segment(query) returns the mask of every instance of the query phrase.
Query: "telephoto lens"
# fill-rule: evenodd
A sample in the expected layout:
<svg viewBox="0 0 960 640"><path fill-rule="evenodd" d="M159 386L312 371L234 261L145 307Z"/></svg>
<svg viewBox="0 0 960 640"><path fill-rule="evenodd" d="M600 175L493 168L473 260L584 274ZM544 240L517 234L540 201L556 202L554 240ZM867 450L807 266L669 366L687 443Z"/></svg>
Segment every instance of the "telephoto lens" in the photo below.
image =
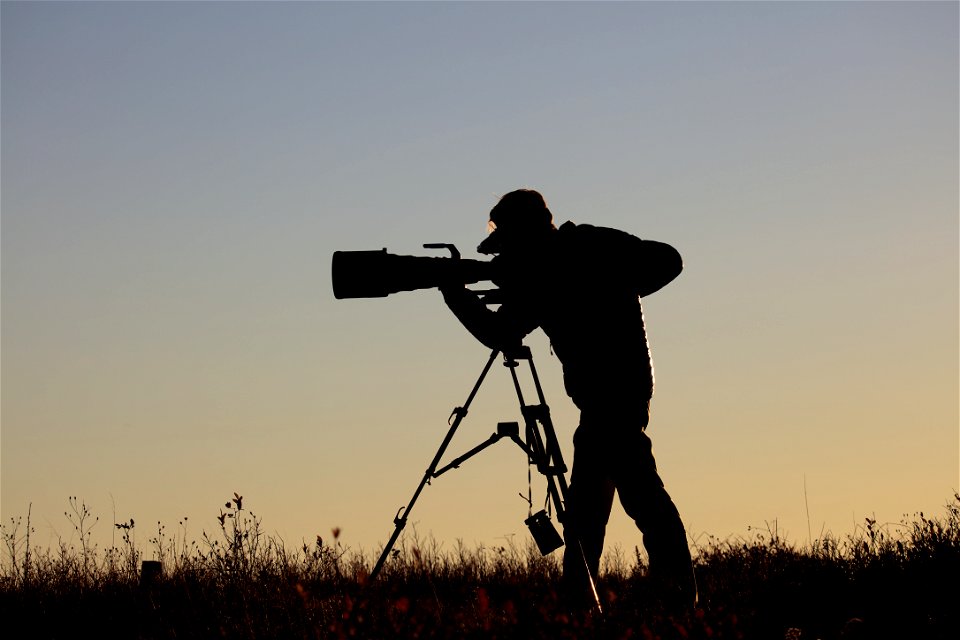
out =
<svg viewBox="0 0 960 640"><path fill-rule="evenodd" d="M334 296L338 299L353 298L370 298L385 297L394 293L439 287L445 284L470 284L493 279L494 269L492 262L454 257L427 257L390 254L383 249L376 251L338 251L333 254L331 272ZM426 245L433 248L438 245Z"/></svg>

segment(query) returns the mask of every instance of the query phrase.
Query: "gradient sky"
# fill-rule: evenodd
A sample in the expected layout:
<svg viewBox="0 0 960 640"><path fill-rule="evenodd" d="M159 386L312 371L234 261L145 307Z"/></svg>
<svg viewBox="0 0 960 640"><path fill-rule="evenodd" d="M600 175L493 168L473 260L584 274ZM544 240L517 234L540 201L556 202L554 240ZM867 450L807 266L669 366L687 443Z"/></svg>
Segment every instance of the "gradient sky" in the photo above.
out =
<svg viewBox="0 0 960 640"><path fill-rule="evenodd" d="M396 509L406 504L489 354L449 314L436 290L401 294L386 299L336 301L330 289L330 257L335 250L380 249L424 256L423 242L453 242L470 258L486 231L486 213L502 193L524 186L542 190L557 219L611 226L675 245L686 259L683 275L644 303L658 380L650 431L662 475L694 538L744 536L769 525L799 544L828 532L847 536L869 515L888 523L918 511L936 514L960 486L958 466L958 3L2 3L2 514L4 523L31 510L37 544L76 539L64 515L68 496L80 496L101 519L93 533L109 543L113 522L135 518L139 542L189 516L188 536L215 530L218 508L236 490L271 533L295 544L340 526L344 544L369 551L388 539ZM445 547L525 541L527 466L520 450L502 443L427 487L410 519L421 536L432 534ZM463 452L519 413L506 373L494 369L449 450ZM530 340L568 461L577 414L562 390L559 365L539 331ZM631 551L641 537L616 505L607 542Z"/></svg>

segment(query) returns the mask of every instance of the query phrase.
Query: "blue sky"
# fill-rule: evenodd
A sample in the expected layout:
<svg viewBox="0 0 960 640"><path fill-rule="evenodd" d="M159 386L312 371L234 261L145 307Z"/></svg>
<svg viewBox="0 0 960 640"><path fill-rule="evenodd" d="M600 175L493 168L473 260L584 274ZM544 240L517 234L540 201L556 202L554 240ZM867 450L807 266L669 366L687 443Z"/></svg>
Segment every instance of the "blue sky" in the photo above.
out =
<svg viewBox="0 0 960 640"><path fill-rule="evenodd" d="M445 433L448 411L463 401L487 356L447 311L434 290L380 300L334 301L329 287L329 258L335 250L378 249L422 254L425 242L454 242L471 258L496 197L521 185L541 189L558 219L608 225L675 245L685 257L685 274L644 303L658 379L651 429L659 466L692 534L737 535L774 521L798 542L826 530L845 535L871 513L889 522L918 509L934 513L958 487L958 13L951 3L2 3L2 517L32 509L44 541L72 533L61 515L68 495L82 496L101 516L173 523L183 516L210 530L219 504L236 490L285 539L300 540L341 526L345 543L369 549L384 541ZM414 516L419 532L478 544L524 533L526 466L517 452L492 451L429 488ZM506 380L491 380L451 449L464 451L517 412ZM576 419L543 335L530 338L567 456ZM614 513L609 542L632 548L640 537L621 513Z"/></svg>

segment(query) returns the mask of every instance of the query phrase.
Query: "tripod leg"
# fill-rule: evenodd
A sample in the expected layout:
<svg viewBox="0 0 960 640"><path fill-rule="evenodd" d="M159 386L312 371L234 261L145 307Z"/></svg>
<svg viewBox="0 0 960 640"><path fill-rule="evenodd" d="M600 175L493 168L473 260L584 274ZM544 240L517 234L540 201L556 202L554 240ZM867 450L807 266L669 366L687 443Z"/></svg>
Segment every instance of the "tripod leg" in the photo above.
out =
<svg viewBox="0 0 960 640"><path fill-rule="evenodd" d="M411 510L427 483L434 477L438 465L462 420L466 416L468 409L499 352L495 349L491 354L480 375L463 406L455 409L451 415L455 417L445 437L407 506L399 511L394 519L395 529L390 539L384 548L370 575L371 581L377 577L406 524Z"/></svg>
<svg viewBox="0 0 960 640"><path fill-rule="evenodd" d="M375 579L379 574L390 552L393 548L395 544L406 524L406 517L401 517L399 512L395 519L395 529L388 542L385 546L379 558L370 575L371 580Z"/></svg>
<svg viewBox="0 0 960 640"><path fill-rule="evenodd" d="M514 360L525 359L528 363L538 399L540 405L525 405L515 365L509 367L527 427L527 443L535 458L534 462L547 481L548 494L554 502L558 521L564 526L565 534L569 534L572 523L566 523L566 509L568 488L564 473L566 469L552 420L530 351L526 350L523 354L514 356ZM581 561L592 601L598 613L602 614L603 610L596 586L595 576L587 559L579 534L574 531L575 535L567 537L567 545L575 547L573 552Z"/></svg>

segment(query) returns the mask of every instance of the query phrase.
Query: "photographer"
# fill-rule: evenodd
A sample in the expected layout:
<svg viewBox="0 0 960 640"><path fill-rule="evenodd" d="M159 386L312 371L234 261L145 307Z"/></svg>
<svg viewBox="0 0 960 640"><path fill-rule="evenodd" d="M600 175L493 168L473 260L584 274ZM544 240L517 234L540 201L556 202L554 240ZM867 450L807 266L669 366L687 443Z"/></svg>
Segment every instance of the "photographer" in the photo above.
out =
<svg viewBox="0 0 960 640"><path fill-rule="evenodd" d="M682 270L681 257L670 245L641 239L621 231L567 222L557 229L542 196L534 190L517 190L503 196L490 213L490 236L477 248L481 253L494 254L495 281L503 295L500 309L491 312L475 293L460 284L440 287L447 304L462 323L483 345L507 352L538 326L543 329L562 364L565 389L582 414L574 439L573 467L566 505L564 571L564 590L574 598L585 595L588 582L583 559L594 577L597 573L614 493L619 493L621 504L640 529L650 562L650 576L661 588L665 602L686 607L696 603L696 588L685 531L677 510L659 478L647 429L654 379L640 300L673 280Z"/></svg>

